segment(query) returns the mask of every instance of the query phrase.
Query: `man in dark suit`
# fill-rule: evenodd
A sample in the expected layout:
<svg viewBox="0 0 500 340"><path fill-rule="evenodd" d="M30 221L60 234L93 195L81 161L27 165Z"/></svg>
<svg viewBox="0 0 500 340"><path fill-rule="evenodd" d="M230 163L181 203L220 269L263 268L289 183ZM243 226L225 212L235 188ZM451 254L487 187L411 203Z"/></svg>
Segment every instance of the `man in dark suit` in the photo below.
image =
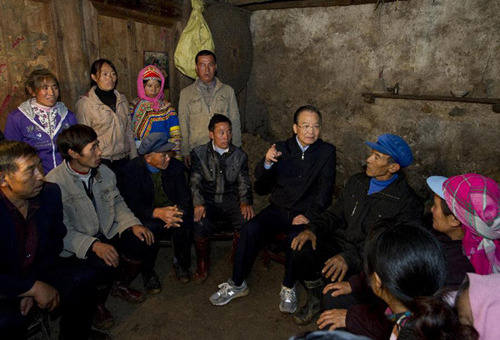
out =
<svg viewBox="0 0 500 340"><path fill-rule="evenodd" d="M304 229L304 225L324 211L331 203L336 171L336 150L335 146L322 140L320 136L322 117L320 111L312 105L306 105L297 109L293 117L293 129L294 135L285 141L278 142L270 147L261 162L257 164L255 171L256 181L254 187L258 195L271 193L270 204L252 219L242 226L234 261L232 278L226 282L219 285L219 290L210 297L212 305L223 306L236 298L248 295L249 291L246 281L259 250L272 235L281 232L287 232L288 242ZM279 309L284 313L294 313L298 306L291 254L289 249L286 254L285 273L281 289Z"/></svg>
<svg viewBox="0 0 500 340"><path fill-rule="evenodd" d="M176 275L181 282L186 283L190 281L190 274L189 270L191 261L190 252L190 239L192 228L192 211L191 198L183 171L183 166L181 162L174 158L171 151L175 144L168 142L168 136L162 133L152 133L142 140L138 152L140 156L130 161L126 168L125 179L126 185L122 193L127 204L138 219L153 232L156 240L160 239L159 235L164 228L173 228L173 235L174 257L173 262ZM155 263L158 251L158 241L153 244L156 250L148 259L144 261L142 274L145 287L150 294L155 294L161 292L161 286L157 275L154 270Z"/></svg>
<svg viewBox="0 0 500 340"><path fill-rule="evenodd" d="M61 324L60 333L62 339L86 339L97 334L91 334L91 321L96 306L94 298L96 288L94 271L58 257L63 248L63 239L66 233L66 229L63 223L63 212L60 189L57 185L43 182L44 177L40 159L34 148L23 142L5 141L0 144L0 238L0 339L21 339L36 309L52 311L60 305L61 313Z"/></svg>

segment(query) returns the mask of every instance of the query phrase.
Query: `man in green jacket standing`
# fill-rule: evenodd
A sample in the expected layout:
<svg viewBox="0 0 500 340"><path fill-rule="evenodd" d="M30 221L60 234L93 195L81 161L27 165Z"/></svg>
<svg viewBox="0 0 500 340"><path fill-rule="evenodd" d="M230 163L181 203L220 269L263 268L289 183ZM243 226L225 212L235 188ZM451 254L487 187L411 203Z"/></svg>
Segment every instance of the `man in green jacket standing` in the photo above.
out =
<svg viewBox="0 0 500 340"><path fill-rule="evenodd" d="M241 145L241 137L240 116L233 88L228 85L224 84L215 76L217 70L216 55L212 52L207 50L203 50L197 53L195 58L197 78L193 84L183 89L180 94L179 105L179 120L182 138L181 145L181 153L186 167L191 168L191 160L190 153L195 147L205 144L210 141L206 132L206 128L211 118L215 114L221 114L226 116L232 121L233 144L239 148Z"/></svg>

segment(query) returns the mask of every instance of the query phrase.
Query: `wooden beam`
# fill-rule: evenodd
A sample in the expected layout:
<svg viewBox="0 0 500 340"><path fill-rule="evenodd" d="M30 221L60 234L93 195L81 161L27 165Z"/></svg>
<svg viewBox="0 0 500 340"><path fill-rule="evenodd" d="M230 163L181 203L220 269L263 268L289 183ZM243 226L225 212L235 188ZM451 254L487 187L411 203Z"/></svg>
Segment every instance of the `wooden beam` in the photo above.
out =
<svg viewBox="0 0 500 340"><path fill-rule="evenodd" d="M343 6L370 4L376 4L378 1L383 2L396 2L397 0L301 0L284 1L264 0L229 0L229 3L235 6L253 11L260 10L280 9L295 8L318 7ZM400 1L407 1L409 0L398 0Z"/></svg>
<svg viewBox="0 0 500 340"><path fill-rule="evenodd" d="M270 2L269 0L230 0L228 1L231 5L236 6L244 6L253 4L257 4L261 3Z"/></svg>
<svg viewBox="0 0 500 340"><path fill-rule="evenodd" d="M176 1L145 1L109 0L90 0L100 15L115 17L125 19L132 19L139 22L167 27L171 27L178 21L182 19L182 4L180 4Z"/></svg>

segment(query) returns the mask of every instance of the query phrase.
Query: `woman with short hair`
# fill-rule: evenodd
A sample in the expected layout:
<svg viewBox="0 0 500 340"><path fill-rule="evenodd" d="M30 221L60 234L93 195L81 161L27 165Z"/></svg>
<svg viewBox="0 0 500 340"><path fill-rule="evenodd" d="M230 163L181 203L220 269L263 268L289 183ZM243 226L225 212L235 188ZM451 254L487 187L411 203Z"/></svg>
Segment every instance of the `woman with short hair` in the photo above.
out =
<svg viewBox="0 0 500 340"><path fill-rule="evenodd" d="M31 72L25 84L25 91L31 98L24 102L15 110L8 115L4 133L7 140L14 140L26 142L34 147L41 159L45 174L61 163L62 159L57 148L56 139L60 132L68 127L77 123L75 116L62 102L58 101L60 96L59 83L55 75L47 69L38 69Z"/></svg>

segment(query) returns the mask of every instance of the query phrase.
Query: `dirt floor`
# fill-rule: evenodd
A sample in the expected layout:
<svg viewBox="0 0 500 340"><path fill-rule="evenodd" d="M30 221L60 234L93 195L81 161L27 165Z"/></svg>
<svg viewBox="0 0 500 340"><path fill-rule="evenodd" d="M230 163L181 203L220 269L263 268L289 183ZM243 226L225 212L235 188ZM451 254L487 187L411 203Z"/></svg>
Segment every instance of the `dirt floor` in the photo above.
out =
<svg viewBox="0 0 500 340"><path fill-rule="evenodd" d="M218 290L218 284L227 281L231 276L232 270L229 260L231 241L212 241L212 256L213 266L211 275L203 285L197 285L193 283L182 284L175 279L171 263L173 254L172 248L162 248L157 261L156 270L161 279L163 290L160 294L151 296L141 305L132 305L110 297L108 307L115 318L116 325L108 332L117 340L145 339L149 340L170 339L195 340L204 339L219 340L230 339L234 340L243 339L287 339L294 334L316 329L315 325L296 326L289 314L283 314L278 310L279 297L284 271L284 266L272 261L266 270L260 257L256 261L252 273L248 279L250 294L246 297L236 299L227 305L221 307L210 305L209 296ZM243 133L244 148L249 155L249 167L252 178L256 163L262 159L270 144L259 137ZM254 208L257 213L268 204L268 198L254 195ZM142 281L139 277L132 285L143 290ZM305 296L304 289L299 285L299 296L303 302ZM193 272L196 264L193 248L192 267Z"/></svg>
<svg viewBox="0 0 500 340"><path fill-rule="evenodd" d="M115 318L116 324L109 332L116 340L146 339L150 340L169 339L221 339L286 339L295 334L315 329L314 323L307 326L298 326L294 324L289 314L282 314L278 309L280 289L284 271L284 266L272 261L267 270L259 256L248 282L251 291L247 297L235 299L227 305L220 307L212 306L208 299L210 295L216 291L219 284L227 280L231 275L229 256L232 241L212 241L213 270L211 275L203 285L197 285L193 283L182 284L175 279L171 265L173 248L161 248L156 268L163 286L162 293L148 297L144 304L132 305L111 297L107 304L109 309ZM131 285L142 290L142 280L139 278ZM298 294L304 301L304 292L301 286ZM196 259L193 255L193 268Z"/></svg>

